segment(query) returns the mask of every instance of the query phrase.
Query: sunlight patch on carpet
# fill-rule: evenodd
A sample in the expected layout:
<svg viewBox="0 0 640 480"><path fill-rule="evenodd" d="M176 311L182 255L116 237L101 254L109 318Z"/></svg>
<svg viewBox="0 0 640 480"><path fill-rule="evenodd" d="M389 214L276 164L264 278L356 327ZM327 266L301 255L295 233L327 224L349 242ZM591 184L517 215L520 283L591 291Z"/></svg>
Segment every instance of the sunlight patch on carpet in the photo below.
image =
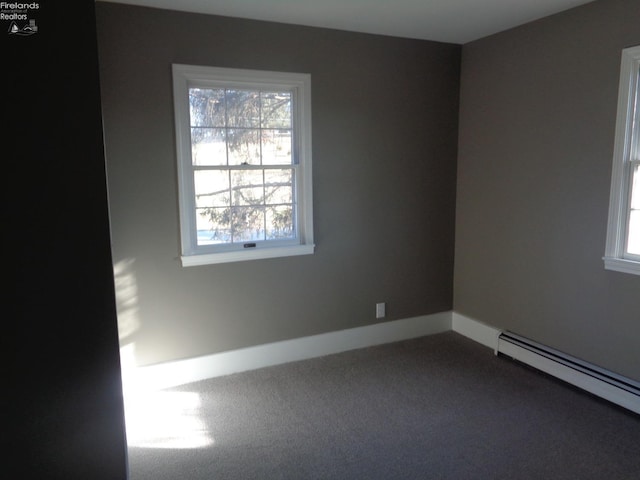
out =
<svg viewBox="0 0 640 480"><path fill-rule="evenodd" d="M152 392L139 392L131 393L125 396L125 416L128 446L133 447L179 449L189 449L202 448L212 445L214 441L200 415L201 403L200 397L196 392L154 391Z"/></svg>

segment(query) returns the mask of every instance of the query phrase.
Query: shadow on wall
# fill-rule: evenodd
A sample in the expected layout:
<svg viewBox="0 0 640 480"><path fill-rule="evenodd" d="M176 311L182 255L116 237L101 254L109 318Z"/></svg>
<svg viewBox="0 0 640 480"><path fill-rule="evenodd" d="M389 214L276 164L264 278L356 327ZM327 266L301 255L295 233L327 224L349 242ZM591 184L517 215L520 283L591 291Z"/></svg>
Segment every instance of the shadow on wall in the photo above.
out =
<svg viewBox="0 0 640 480"><path fill-rule="evenodd" d="M135 347L134 336L135 332L139 330L140 326L137 283L133 266L136 259L130 258L117 262L114 266L114 279L115 285L118 329L123 386L125 389L132 383L137 365L135 355Z"/></svg>

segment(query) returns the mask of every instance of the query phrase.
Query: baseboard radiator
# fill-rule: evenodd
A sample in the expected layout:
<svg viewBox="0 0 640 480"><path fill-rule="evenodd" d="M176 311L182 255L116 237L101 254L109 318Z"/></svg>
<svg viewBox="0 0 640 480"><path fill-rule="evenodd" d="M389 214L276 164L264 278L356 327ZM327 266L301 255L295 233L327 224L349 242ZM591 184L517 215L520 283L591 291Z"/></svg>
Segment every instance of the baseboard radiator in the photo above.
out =
<svg viewBox="0 0 640 480"><path fill-rule="evenodd" d="M616 374L520 336L509 332L501 332L498 336L496 355L501 354L512 358L600 397L634 412L640 414L640 383Z"/></svg>

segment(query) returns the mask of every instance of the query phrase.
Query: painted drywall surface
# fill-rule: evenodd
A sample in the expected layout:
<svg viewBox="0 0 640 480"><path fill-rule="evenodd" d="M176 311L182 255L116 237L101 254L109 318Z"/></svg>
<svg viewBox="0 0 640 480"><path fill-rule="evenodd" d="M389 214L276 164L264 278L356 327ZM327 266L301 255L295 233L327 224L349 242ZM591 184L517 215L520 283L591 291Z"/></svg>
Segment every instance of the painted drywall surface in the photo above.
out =
<svg viewBox="0 0 640 480"><path fill-rule="evenodd" d="M605 243L621 49L640 43L640 11L636 0L614 0L595 2L464 46L462 64L454 296L454 309L462 314L515 332L636 379L640 379L640 277L604 270L602 259Z"/></svg>
<svg viewBox="0 0 640 480"><path fill-rule="evenodd" d="M3 413L2 432L3 467L8 477L31 479L60 479L125 480L127 476L126 446L115 299L109 235L109 225L100 104L94 3L78 1L69 9L53 2L36 2L37 9L20 8L39 30L29 35L9 34L3 30L0 40L3 56L2 95L2 151L5 200L3 204L4 282L2 344ZM28 21L17 21L19 29Z"/></svg>
<svg viewBox="0 0 640 480"><path fill-rule="evenodd" d="M134 349L134 362L141 365L191 357L375 323L375 302L387 302L387 321L449 310L452 304L453 250L460 46L185 13L97 2L97 16L114 261L122 288L119 294L122 344ZM314 255L186 268L180 266L174 125L171 90L171 63L302 72L312 75L313 168L314 210L316 251Z"/></svg>

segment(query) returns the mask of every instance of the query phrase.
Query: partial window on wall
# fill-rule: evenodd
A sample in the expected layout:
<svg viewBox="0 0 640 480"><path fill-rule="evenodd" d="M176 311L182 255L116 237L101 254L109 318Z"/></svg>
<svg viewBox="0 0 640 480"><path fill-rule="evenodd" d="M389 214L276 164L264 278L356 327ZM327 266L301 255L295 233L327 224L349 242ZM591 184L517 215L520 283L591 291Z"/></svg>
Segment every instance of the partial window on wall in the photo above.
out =
<svg viewBox="0 0 640 480"><path fill-rule="evenodd" d="M310 78L309 74L287 73L181 65L174 64L173 69L174 99L178 162L182 265L187 266L307 254L313 253Z"/></svg>
<svg viewBox="0 0 640 480"><path fill-rule="evenodd" d="M622 56L618 106L612 177L609 217L606 250L604 260L607 269L636 274L640 274L640 46L623 49Z"/></svg>

